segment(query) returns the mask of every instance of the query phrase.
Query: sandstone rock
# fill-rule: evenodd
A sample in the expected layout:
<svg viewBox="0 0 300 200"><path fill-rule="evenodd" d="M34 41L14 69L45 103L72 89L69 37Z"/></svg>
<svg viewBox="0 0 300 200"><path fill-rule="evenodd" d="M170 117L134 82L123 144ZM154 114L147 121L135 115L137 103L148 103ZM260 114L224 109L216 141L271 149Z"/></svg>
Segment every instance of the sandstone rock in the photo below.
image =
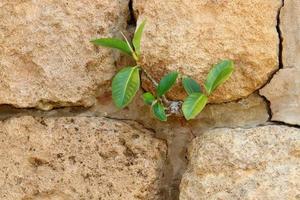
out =
<svg viewBox="0 0 300 200"><path fill-rule="evenodd" d="M102 48L98 50L88 41L95 37L110 37L116 35L125 28L128 15L128 0L97 0L71 1L63 0L41 1L1 0L0 7L0 104L9 104L19 107L39 107L43 109L49 109L56 107L74 105L91 106L94 102L94 95L96 90L99 85L104 84L111 79L115 71L114 63L119 54L111 54L112 51Z"/></svg>
<svg viewBox="0 0 300 200"><path fill-rule="evenodd" d="M272 113L272 120L285 122L287 123L300 125L300 79L299 81L300 73L300 69L294 68L289 69L282 69L276 74L274 76L270 83L263 88L260 93L266 97L270 102Z"/></svg>
<svg viewBox="0 0 300 200"><path fill-rule="evenodd" d="M283 69L281 69L275 75L269 84L268 84L259 92L263 95L270 101L272 113L272 120L281 121L287 123L300 125L300 83L299 79L300 75L300 13L300 1L288 0L285 4L281 12L281 22L280 26L282 34L283 40Z"/></svg>
<svg viewBox="0 0 300 200"><path fill-rule="evenodd" d="M187 122L183 119L170 117L168 120L168 126L176 127L182 123L186 126L187 124L191 125L195 133L214 127L251 127L263 124L267 122L269 118L268 109L266 104L262 97L257 94L253 94L248 97L235 102L216 104L208 104L196 119ZM132 119L130 120L138 121L150 128L167 127L165 122L162 123L155 119L150 110L150 107L144 103L141 97L142 93L140 91L131 104L126 109L118 110L111 100L111 93L99 97L99 101L95 105L90 111L100 116L109 116L115 118ZM182 130L177 128L172 128L172 132L167 131L172 135L175 134L182 134Z"/></svg>
<svg viewBox="0 0 300 200"><path fill-rule="evenodd" d="M282 33L283 43L283 60L284 68L293 67L299 68L300 70L300 13L300 1L296 0L286 0L284 6L281 11L281 14L280 19L281 19L280 28Z"/></svg>
<svg viewBox="0 0 300 200"><path fill-rule="evenodd" d="M247 98L236 102L208 105L196 119L187 122L183 118L171 117L168 118L168 122L161 122L153 117L149 106L145 105L141 97L142 92L139 92L133 102L125 109L120 110L116 108L111 100L110 93L99 97L98 103L90 109L90 113L116 118L129 119L138 121L148 128L154 129L158 138L162 138L168 142L168 160L165 166L167 172L164 174L165 180L162 187L164 195L162 199L165 200L170 200L179 199L179 192L178 190L182 175L185 171L186 165L186 149L195 135L200 135L205 130L210 129L213 127L252 127L266 123L269 117L266 103L259 95L255 94L251 95Z"/></svg>
<svg viewBox="0 0 300 200"><path fill-rule="evenodd" d="M0 123L0 199L11 200L21 199L28 200L53 199L57 200L90 199L120 200L129 199L159 199L159 186L163 171L163 165L166 155L166 146L162 141L153 138L151 132L134 123L130 125L119 121L93 117L53 118L48 119L28 117L21 117L8 120Z"/></svg>
<svg viewBox="0 0 300 200"><path fill-rule="evenodd" d="M190 121L190 122L194 128L198 128L202 129L216 127L251 127L266 123L268 121L269 117L267 106L264 100L257 94L252 94L248 98L242 99L236 102L233 102L218 104L207 105L206 107L199 115L195 120Z"/></svg>
<svg viewBox="0 0 300 200"><path fill-rule="evenodd" d="M216 129L205 133L193 141L189 154L189 167L187 171L184 175L180 187L181 191L180 200L220 199L225 200L239 199L248 200L253 199L260 200L283 199L281 200L295 199L299 199L300 195L300 129L274 125L254 128L250 129Z"/></svg>
<svg viewBox="0 0 300 200"><path fill-rule="evenodd" d="M134 0L134 9L139 23L144 19L148 19L143 40L142 41L142 51L144 55L141 64L154 78L158 80L166 73L173 70L177 70L186 75L192 76L202 84L212 65L216 63L221 59L232 59L236 65L236 69L230 80L223 86L218 89L215 94L211 97L210 102L219 103L238 99L249 95L259 88L267 81L270 76L278 67L278 34L276 30L276 26L277 22L276 18L278 10L281 5L281 0L261 0L239 1L200 1L178 0L164 1L154 0L150 1L144 0ZM183 99L186 95L184 91L177 86L169 95L172 99ZM151 85L147 83L143 86L149 90Z"/></svg>

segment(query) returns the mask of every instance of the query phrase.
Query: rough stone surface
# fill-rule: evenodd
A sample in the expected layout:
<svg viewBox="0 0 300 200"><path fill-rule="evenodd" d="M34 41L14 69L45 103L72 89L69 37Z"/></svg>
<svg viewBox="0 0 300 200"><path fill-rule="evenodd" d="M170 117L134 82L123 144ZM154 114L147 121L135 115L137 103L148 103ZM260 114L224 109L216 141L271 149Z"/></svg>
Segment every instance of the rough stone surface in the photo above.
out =
<svg viewBox="0 0 300 200"><path fill-rule="evenodd" d="M276 30L277 19L276 21L278 10L281 5L281 0L261 0L239 1L202 1L176 0L166 1L154 0L150 1L146 0L136 0L134 3L134 8L139 20L147 19L147 23L144 36L142 40L142 51L144 55L141 62L144 68L148 70L153 77L158 80L169 71L178 70L183 74L191 76L202 84L212 65L216 63L221 59L232 59L236 65L236 70L228 82L217 90L210 100L212 102L225 102L238 99L249 95L259 88L268 80L270 76L278 67L278 34ZM186 96L185 92L177 86L169 95L171 98L182 99ZM145 83L145 88L150 90L150 83Z"/></svg>
<svg viewBox="0 0 300 200"><path fill-rule="evenodd" d="M159 186L166 153L166 146L164 142L153 138L151 132L134 123L130 125L119 121L93 117L53 118L48 119L28 117L21 117L8 120L0 123L0 199L7 200L21 199L26 200L44 200L103 199L107 200L142 199L159 199Z"/></svg>
<svg viewBox="0 0 300 200"><path fill-rule="evenodd" d="M283 41L283 60L284 68L295 67L299 69L300 69L300 13L300 1L296 0L285 0L285 2L284 6L281 11L280 21L281 19L280 27L282 35Z"/></svg>
<svg viewBox="0 0 300 200"><path fill-rule="evenodd" d="M168 153L166 167L165 179L162 185L163 194L166 195L161 199L166 200L174 200L179 199L179 190L178 190L182 175L185 171L187 163L186 156L186 150L194 136L200 135L206 130L215 127L252 127L266 123L269 117L265 101L259 95L254 94L245 99L235 102L226 103L211 105L207 105L203 111L195 120L187 121L182 118L173 117L169 117L167 122L161 122L153 117L149 106L145 105L141 97L142 92L139 92L131 104L126 109L118 110L113 104L109 93L99 97L98 103L89 112L102 116L109 116L113 118L128 119L140 122L145 126L154 130L157 138L162 138L168 142Z"/></svg>
<svg viewBox="0 0 300 200"><path fill-rule="evenodd" d="M198 116L197 118L188 122L182 118L170 117L168 120L168 125L175 126L179 123L185 126L190 125L196 133L208 129L215 127L251 127L263 124L267 122L269 118L268 109L266 104L262 97L257 94L253 94L248 97L235 102L216 104L208 104ZM144 103L141 97L142 93L138 93L137 96L127 108L122 110L117 109L111 100L111 96L108 94L99 97L99 100L96 105L91 109L91 113L96 113L101 116L109 116L115 118L130 119L135 121L139 121L150 128L159 127L167 127L165 122L160 122L154 118L149 106ZM176 129L169 134L177 133L181 134L182 130Z"/></svg>
<svg viewBox="0 0 300 200"><path fill-rule="evenodd" d="M281 69L274 76L270 83L265 86L260 92L263 95L270 101L272 114L272 120L281 121L287 123L300 125L300 79L299 81L300 73L300 6L300 2L295 0L286 0L281 12L281 22L280 26L282 34L283 42L282 44L283 48L283 53L282 57L283 65L283 69Z"/></svg>
<svg viewBox="0 0 300 200"><path fill-rule="evenodd" d="M248 98L242 99L236 102L232 102L219 104L215 104L207 105L205 109L200 113L198 117L190 122L194 128L200 128L198 129L217 127L253 127L262 124L266 123L268 121L269 117L267 106L264 100L257 94L252 94Z"/></svg>
<svg viewBox="0 0 300 200"><path fill-rule="evenodd" d="M264 200L268 200L281 199L285 200L292 199L299 199L300 195L300 129L274 125L249 129L216 129L205 133L193 141L189 154L190 165L187 171L184 175L181 184L180 200L220 199L227 200L238 199L251 200L249 199Z"/></svg>
<svg viewBox="0 0 300 200"><path fill-rule="evenodd" d="M264 95L270 102L271 109L272 113L272 120L285 122L287 123L300 125L300 81L299 76L300 78L300 68L293 68L289 69L282 69L276 73L270 83L260 90L260 94Z"/></svg>
<svg viewBox="0 0 300 200"><path fill-rule="evenodd" d="M54 107L73 105L91 106L94 102L94 94L98 86L105 83L110 80L115 71L114 63L119 54L111 54L112 51L102 48L98 50L88 41L95 37L110 37L116 35L125 28L128 16L128 0L85 0L81 1L71 0L32 1L10 0L1 0L0 7L0 104L9 104L19 107L39 107L43 109L50 109Z"/></svg>

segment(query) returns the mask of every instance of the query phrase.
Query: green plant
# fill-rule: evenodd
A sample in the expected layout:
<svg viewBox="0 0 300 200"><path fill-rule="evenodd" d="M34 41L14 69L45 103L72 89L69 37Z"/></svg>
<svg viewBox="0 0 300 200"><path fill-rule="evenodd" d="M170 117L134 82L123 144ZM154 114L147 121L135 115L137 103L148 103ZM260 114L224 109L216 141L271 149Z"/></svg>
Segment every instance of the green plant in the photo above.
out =
<svg viewBox="0 0 300 200"><path fill-rule="evenodd" d="M133 58L136 62L136 66L128 66L120 70L115 76L112 81L112 97L115 104L118 108L124 108L131 102L139 89L141 84L140 77L142 72L156 88L155 95L150 92L145 92L142 96L145 103L150 106L153 113L156 118L162 121L166 121L168 116L173 114L176 115L183 115L187 120L194 119L204 108L208 101L208 97L223 83L230 77L234 69L234 65L232 61L228 60L224 60L213 66L213 67L209 73L204 84L204 92L198 83L190 77L181 75L177 71L173 71L167 74L158 82L155 81L147 71L138 65L141 55L141 40L146 21L143 21L138 27L133 37L132 43L131 44L122 32L124 40L113 38L103 38L91 40L93 44L117 49ZM171 101L167 99L165 95L172 87L176 83L178 79L182 79L182 84L185 90L188 95L184 101Z"/></svg>

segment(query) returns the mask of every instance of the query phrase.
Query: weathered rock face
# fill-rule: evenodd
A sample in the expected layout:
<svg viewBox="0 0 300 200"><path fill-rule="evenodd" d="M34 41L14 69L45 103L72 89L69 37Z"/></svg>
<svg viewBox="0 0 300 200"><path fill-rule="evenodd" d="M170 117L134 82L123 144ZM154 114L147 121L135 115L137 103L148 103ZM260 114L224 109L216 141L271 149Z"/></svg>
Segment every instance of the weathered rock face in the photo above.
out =
<svg viewBox="0 0 300 200"><path fill-rule="evenodd" d="M156 120L150 110L150 107L144 103L141 97L142 93L139 92L131 104L126 109L122 110L117 109L111 100L110 94L100 96L98 102L91 110L92 113L96 113L100 116L110 116L114 118L130 119L131 120L138 121L146 126L150 128L157 127L180 126L186 127L188 123L192 127L196 134L198 132L200 133L204 130L216 127L230 127L234 128L241 127L252 127L266 123L269 118L268 109L266 104L262 97L257 94L250 95L249 97L240 100L236 102L223 103L219 104L208 104L196 119L186 122L183 118L168 118L168 125L164 122L160 122ZM171 136L175 133L168 131ZM185 125L179 125L183 123Z"/></svg>
<svg viewBox="0 0 300 200"><path fill-rule="evenodd" d="M292 124L296 124L300 125L300 79L299 81L300 73L300 20L299 16L300 10L300 2L293 0L285 1L285 5L281 12L281 23L280 25L282 34L283 42L283 69L281 69L275 75L269 84L264 87L260 92L263 95L269 100L271 104L272 116L272 120L280 121Z"/></svg>
<svg viewBox="0 0 300 200"><path fill-rule="evenodd" d="M0 199L10 200L21 199L27 200L32 199L36 200L41 199L69 200L78 199L105 199L109 200L126 199L159 199L159 186L162 175L162 169L166 154L166 145L161 141L152 137L152 133L135 124L129 125L123 122L102 118L86 117L64 118L53 118L47 119L26 117L8 119L0 124Z"/></svg>
<svg viewBox="0 0 300 200"><path fill-rule="evenodd" d="M236 199L279 200L300 199L300 129L283 126L269 125L268 103L257 91L270 77L274 78L259 92L271 102L272 120L300 125L300 47L300 23L299 19L300 7L298 0L286 0L280 16L280 32L276 30L277 19L283 0L251 0L247 1L211 0L194 1L184 0L132 0L134 13L138 23L147 18L142 44L143 55L140 64L157 80L170 71L177 70L194 78L202 85L212 65L223 59L232 59L237 67L232 77L211 96L210 102L197 118L188 122L181 118L170 116L167 123L154 119L149 107L143 103L141 90L129 106L121 110L116 108L111 99L110 82L118 66L131 64L134 60L119 56L118 51L94 47L89 40L98 37L120 37L120 30L130 35L135 28L131 22L129 0L47 0L0 0L0 199L7 200L124 200L165 200ZM168 96L172 99L183 99L186 95L179 82ZM273 72L278 69L278 61L281 57L279 38L280 33L283 40L283 67L273 76ZM69 107L46 112L30 108L34 107L46 110L65 106ZM147 90L153 89L145 79L142 86Z"/></svg>
<svg viewBox="0 0 300 200"><path fill-rule="evenodd" d="M200 135L206 130L215 127L230 127L234 128L241 127L252 127L266 123L269 117L266 103L259 95L255 94L251 95L247 98L236 102L225 103L213 105L207 105L201 114L194 120L187 122L183 118L169 117L168 122L161 122L153 117L149 106L144 103L139 92L133 102L126 109L120 110L115 107L111 101L110 93L99 97L99 101L91 110L91 114L95 113L99 116L109 116L113 118L128 119L139 122L146 127L153 129L156 133L156 137L162 138L168 142L168 161L165 166L166 167L165 180L163 184L163 200L174 200L179 199L178 185L180 184L182 174L185 172L187 162L186 157L186 148L188 148L193 137Z"/></svg>
<svg viewBox="0 0 300 200"><path fill-rule="evenodd" d="M93 104L95 91L99 85L104 84L111 79L115 70L114 63L119 54L112 54L110 50L104 49L97 50L94 46L89 43L90 39L97 37L110 37L114 35L125 28L128 15L128 0L95 0L73 1L60 0L44 1L40 0L34 1L6 0L1 0L0 6L0 104L11 104L17 107L39 107L43 109L50 109L54 106L58 107L70 105L78 105L89 106Z"/></svg>
<svg viewBox="0 0 300 200"><path fill-rule="evenodd" d="M284 68L286 68L295 67L300 69L300 19L299 15L300 11L300 1L296 0L286 0L284 6L281 11L280 21L281 19L280 27L282 35L283 41L283 60Z"/></svg>
<svg viewBox="0 0 300 200"><path fill-rule="evenodd" d="M232 59L236 65L236 69L230 80L217 90L215 94L211 97L210 102L225 102L247 96L260 87L267 81L270 76L278 67L278 34L276 30L276 18L278 10L281 5L281 0L222 1L191 1L185 0L181 1L175 0L167 1L151 0L153 1L141 0L136 0L134 3L135 14L138 16L139 22L144 19L148 20L142 42L142 51L144 55L142 61L143 66L154 78L158 80L166 73L173 70L178 70L182 73L190 76L202 83L210 70L212 65L216 63L221 59ZM186 95L184 91L176 86L169 96L175 99L183 99ZM150 84L146 83L144 87L150 90Z"/></svg>
<svg viewBox="0 0 300 200"><path fill-rule="evenodd" d="M182 200L233 199L265 199L298 199L300 195L300 129L292 128L281 126L266 126L250 129L217 129L207 132L193 141L189 156L190 164L189 168L185 174L181 183L181 188L180 199Z"/></svg>
<svg viewBox="0 0 300 200"><path fill-rule="evenodd" d="M273 78L270 83L263 88L260 93L266 97L270 102L272 113L272 120L285 122L287 123L300 125L300 78L299 80L300 74L300 69L294 68L289 69L281 69Z"/></svg>
<svg viewBox="0 0 300 200"><path fill-rule="evenodd" d="M220 127L251 127L256 126L260 124L264 124L269 118L268 109L267 111L267 106L263 99L256 94L252 94L247 98L240 100L236 102L232 102L228 103L207 105L205 109L200 114L196 119L190 122L195 128L197 127L201 129L205 128Z"/></svg>

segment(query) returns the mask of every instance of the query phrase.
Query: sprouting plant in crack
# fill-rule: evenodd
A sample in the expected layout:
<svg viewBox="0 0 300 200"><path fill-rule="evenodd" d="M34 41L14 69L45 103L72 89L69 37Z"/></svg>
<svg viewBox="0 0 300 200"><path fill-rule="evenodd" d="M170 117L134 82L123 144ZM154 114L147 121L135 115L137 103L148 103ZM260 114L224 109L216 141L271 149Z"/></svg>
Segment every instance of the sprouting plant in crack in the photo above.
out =
<svg viewBox="0 0 300 200"><path fill-rule="evenodd" d="M234 69L234 65L232 61L228 60L223 60L213 66L206 79L204 85L204 91L201 87L195 80L190 77L180 74L176 70L166 74L158 83L142 66L138 65L141 55L141 40L146 21L143 21L135 31L131 44L122 32L124 40L113 38L103 38L91 40L93 44L116 49L130 56L135 60L136 64L135 66L127 66L120 70L114 77L112 81L112 97L115 104L118 108L124 108L131 102L139 89L141 84L141 73L143 73L148 80L152 83L156 90L154 94L150 92L145 92L142 96L145 103L151 107L152 112L156 118L162 121L166 121L168 116L175 115L184 116L187 120L194 119L204 108L208 101L208 97L222 84L230 77ZM188 95L183 102L181 101L168 100L165 95L179 79L181 79L182 85Z"/></svg>

